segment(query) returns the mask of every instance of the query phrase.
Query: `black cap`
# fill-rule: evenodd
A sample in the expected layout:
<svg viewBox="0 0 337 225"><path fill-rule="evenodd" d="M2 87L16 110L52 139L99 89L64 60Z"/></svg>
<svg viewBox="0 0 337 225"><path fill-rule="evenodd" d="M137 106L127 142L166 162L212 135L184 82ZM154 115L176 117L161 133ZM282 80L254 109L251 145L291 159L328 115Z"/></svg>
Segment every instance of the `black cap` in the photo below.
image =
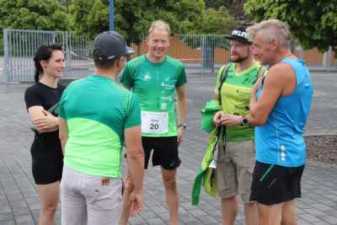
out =
<svg viewBox="0 0 337 225"><path fill-rule="evenodd" d="M94 43L94 53L93 51L94 57L95 57L99 60L110 60L116 58L114 57L122 56L126 56L134 53L134 51L132 48L128 47L123 37L118 32L112 31L106 31L96 36Z"/></svg>
<svg viewBox="0 0 337 225"><path fill-rule="evenodd" d="M244 27L240 27L235 29L234 29L231 34L232 35L226 35L225 37L230 40L234 40L244 43L249 44L253 43L252 42L249 37L248 33L247 33L245 28Z"/></svg>

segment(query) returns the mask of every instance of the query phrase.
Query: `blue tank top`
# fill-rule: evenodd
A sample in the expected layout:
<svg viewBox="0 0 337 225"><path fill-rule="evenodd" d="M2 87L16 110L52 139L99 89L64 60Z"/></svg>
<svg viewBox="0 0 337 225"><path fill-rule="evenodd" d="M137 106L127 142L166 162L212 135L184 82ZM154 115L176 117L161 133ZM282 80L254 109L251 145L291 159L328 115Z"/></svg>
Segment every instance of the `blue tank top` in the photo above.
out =
<svg viewBox="0 0 337 225"><path fill-rule="evenodd" d="M269 115L267 121L264 125L255 127L256 156L256 160L260 162L289 167L295 167L304 165L306 158L306 148L303 136L305 126L311 107L313 92L313 88L309 71L302 60L296 59L284 58L282 62L290 65L296 76L296 87L290 96L281 96L276 103L273 109ZM257 91L257 98L259 98L264 90L262 85Z"/></svg>

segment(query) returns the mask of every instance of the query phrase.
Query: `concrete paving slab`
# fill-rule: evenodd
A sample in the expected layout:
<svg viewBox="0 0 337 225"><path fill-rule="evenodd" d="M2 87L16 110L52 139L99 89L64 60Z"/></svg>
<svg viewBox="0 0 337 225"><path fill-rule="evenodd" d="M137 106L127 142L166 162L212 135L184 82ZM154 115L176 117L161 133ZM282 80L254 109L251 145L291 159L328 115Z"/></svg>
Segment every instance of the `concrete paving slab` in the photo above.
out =
<svg viewBox="0 0 337 225"><path fill-rule="evenodd" d="M40 207L31 173L31 163L30 150L33 134L30 130L30 124L23 101L23 93L28 84L22 84L10 85L0 84L0 102L1 106L0 113L0 225L37 224L37 218ZM189 75L188 91L189 95L189 117L185 140L180 149L182 164L178 172L178 186L180 194L180 218L181 224L195 225L200 224L220 224L219 201L202 193L199 207L192 206L190 202L193 178L198 168L205 148L207 137L199 128L200 120L200 108L212 95L214 79L209 76L195 76ZM337 224L337 217L336 213L337 207L337 167L327 165L317 162L310 162L306 167L303 178L303 197L298 201L299 225L311 224L330 225ZM306 135L319 134L337 134L337 112L336 108L337 102L337 91L336 93L337 73L314 73L313 77L315 88L315 94L313 108L306 131ZM131 225L142 224L149 224L153 225L168 224L168 214L165 204L160 172L159 168L152 168L146 172L145 187L145 211L130 221ZM236 224L243 224L242 208ZM56 224L60 224L60 215L58 211Z"/></svg>

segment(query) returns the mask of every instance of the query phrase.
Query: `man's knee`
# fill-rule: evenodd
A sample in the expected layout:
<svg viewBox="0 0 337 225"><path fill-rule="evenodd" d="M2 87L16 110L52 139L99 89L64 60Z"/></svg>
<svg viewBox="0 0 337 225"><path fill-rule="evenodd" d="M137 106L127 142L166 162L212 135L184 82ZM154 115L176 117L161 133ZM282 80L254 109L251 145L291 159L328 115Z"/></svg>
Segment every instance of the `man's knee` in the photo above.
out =
<svg viewBox="0 0 337 225"><path fill-rule="evenodd" d="M244 211L246 215L249 215L257 218L258 214L258 212L257 203L255 202L246 202L248 203L244 203ZM253 216L254 215L256 216Z"/></svg>
<svg viewBox="0 0 337 225"><path fill-rule="evenodd" d="M238 201L237 196L233 195L234 196L224 197L226 198L222 197L221 199L221 203L222 207L228 208L229 207L233 209L237 209L238 207L238 203L239 205Z"/></svg>
<svg viewBox="0 0 337 225"><path fill-rule="evenodd" d="M283 217L281 221L281 225L297 225L297 224L296 220L291 219L289 218L285 218Z"/></svg>
<svg viewBox="0 0 337 225"><path fill-rule="evenodd" d="M248 202L244 204L245 207L249 209L254 208L254 209L257 208L257 203L255 202Z"/></svg>
<svg viewBox="0 0 337 225"><path fill-rule="evenodd" d="M297 225L296 218L296 208L295 201L293 200L288 202L287 202L283 205L282 212L282 216L281 225Z"/></svg>
<svg viewBox="0 0 337 225"><path fill-rule="evenodd" d="M49 202L49 203L42 205L42 209L41 209L44 214L53 215L54 215L57 209L58 203L59 202Z"/></svg>
<svg viewBox="0 0 337 225"><path fill-rule="evenodd" d="M237 201L237 197L234 195L227 197L222 197L221 200L223 203L236 203Z"/></svg>
<svg viewBox="0 0 337 225"><path fill-rule="evenodd" d="M162 175L163 181L163 182L166 188L168 189L175 190L176 188L176 175L175 171L166 172L168 171L164 172L163 173L163 177Z"/></svg>

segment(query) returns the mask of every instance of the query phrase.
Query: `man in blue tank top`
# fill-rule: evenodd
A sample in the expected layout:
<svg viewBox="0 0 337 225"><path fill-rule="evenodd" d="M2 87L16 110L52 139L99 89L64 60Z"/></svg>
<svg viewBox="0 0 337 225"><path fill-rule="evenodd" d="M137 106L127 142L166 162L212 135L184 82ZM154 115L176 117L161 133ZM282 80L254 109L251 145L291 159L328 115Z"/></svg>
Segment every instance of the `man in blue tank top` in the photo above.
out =
<svg viewBox="0 0 337 225"><path fill-rule="evenodd" d="M250 113L241 121L255 126L256 160L253 177L250 200L258 202L259 219L261 225L296 224L295 205L295 199L301 196L300 182L306 159L306 149L303 136L305 126L311 106L313 89L309 71L302 61L296 58L289 50L290 35L288 26L279 20L271 19L259 23L247 29L253 40L253 53L254 57L269 68L268 74L257 82L253 91L250 104Z"/></svg>

